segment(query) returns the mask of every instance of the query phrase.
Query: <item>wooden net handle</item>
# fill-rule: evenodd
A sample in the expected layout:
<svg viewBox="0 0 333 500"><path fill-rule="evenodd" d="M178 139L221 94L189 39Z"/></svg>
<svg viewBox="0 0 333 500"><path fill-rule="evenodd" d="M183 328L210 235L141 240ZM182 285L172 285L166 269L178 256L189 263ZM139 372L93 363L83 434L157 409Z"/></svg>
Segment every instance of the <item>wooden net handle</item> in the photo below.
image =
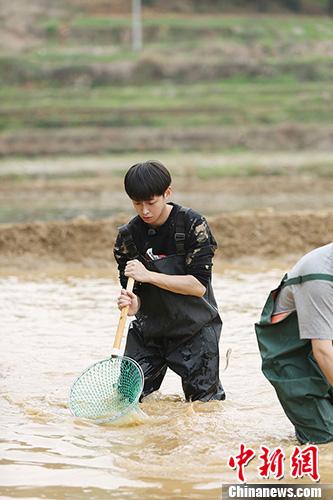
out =
<svg viewBox="0 0 333 500"><path fill-rule="evenodd" d="M129 308L129 306L125 306L121 311L120 317L115 336L113 347L112 354L119 354L121 342L125 326ZM134 284L134 282L133 278L128 278L126 289L126 291L128 291L132 292Z"/></svg>

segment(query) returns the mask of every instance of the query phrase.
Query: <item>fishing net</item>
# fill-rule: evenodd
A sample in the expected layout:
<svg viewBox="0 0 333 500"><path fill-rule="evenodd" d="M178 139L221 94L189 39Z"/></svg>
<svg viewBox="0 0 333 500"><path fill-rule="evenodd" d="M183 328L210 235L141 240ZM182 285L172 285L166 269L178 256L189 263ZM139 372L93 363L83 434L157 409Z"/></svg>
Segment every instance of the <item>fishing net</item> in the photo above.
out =
<svg viewBox="0 0 333 500"><path fill-rule="evenodd" d="M113 356L113 357L98 362L85 370L76 380L73 384L70 392L69 403L71 411L74 416L93 420L99 423L108 422L117 419L129 411L138 403L143 387L143 383L144 379L142 370L138 363L131 359L126 357Z"/></svg>

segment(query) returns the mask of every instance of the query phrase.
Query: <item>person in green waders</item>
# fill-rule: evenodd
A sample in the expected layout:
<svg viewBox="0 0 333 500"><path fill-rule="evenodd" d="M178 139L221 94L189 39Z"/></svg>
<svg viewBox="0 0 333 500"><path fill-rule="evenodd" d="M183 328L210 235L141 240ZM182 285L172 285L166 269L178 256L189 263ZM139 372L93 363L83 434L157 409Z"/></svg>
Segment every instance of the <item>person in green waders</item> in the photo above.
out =
<svg viewBox="0 0 333 500"><path fill-rule="evenodd" d="M262 371L274 387L285 412L295 428L296 436L301 443L322 443L333 441L333 270L333 242L305 254L284 278L278 288L271 292L264 307L260 321L255 326L258 343L262 359Z"/></svg>
<svg viewBox="0 0 333 500"><path fill-rule="evenodd" d="M211 280L212 259L216 248L216 242L204 217L192 210L170 202L171 188L171 176L165 166L157 161L148 161L131 166L124 179L125 189L137 214L129 223L121 227L115 244L114 255L118 265L120 281L123 288L118 298L119 309L129 305L129 315L135 315L128 332L125 355L139 362L145 378L142 398L159 389L168 367L180 376L186 400L225 400L225 394L219 378L219 342L222 324L212 289ZM128 276L137 282L133 293L124 290Z"/></svg>

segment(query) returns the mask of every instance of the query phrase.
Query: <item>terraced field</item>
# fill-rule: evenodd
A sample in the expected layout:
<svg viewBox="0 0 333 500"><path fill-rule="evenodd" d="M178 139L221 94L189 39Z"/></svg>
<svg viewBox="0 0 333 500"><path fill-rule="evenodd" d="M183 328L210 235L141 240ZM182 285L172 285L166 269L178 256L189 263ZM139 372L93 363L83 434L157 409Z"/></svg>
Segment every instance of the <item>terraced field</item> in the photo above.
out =
<svg viewBox="0 0 333 500"><path fill-rule="evenodd" d="M276 241L272 235L279 233L279 249L285 253L302 251L332 239L333 141L333 26L330 18L322 16L231 14L169 14L144 11L144 49L138 53L131 50L130 16L106 11L107 6L76 0L66 6L60 3L48 10L43 2L34 2L23 12L7 2L9 25L15 24L17 32L2 30L0 57L0 223L11 225L1 233L0 254L5 255L4 266L16 258L14 248L21 248L23 262L36 262L35 256L49 250L51 258L67 246L53 239L52 248L43 246L56 220L61 234L75 234L81 219L94 221L83 225L88 243L94 231L103 230L94 250L96 259L102 258L103 246L112 233L101 219L113 218L110 223L113 229L121 212L124 220L130 216L131 208L123 192L122 177L128 166L143 159L157 158L170 167L174 178L174 200L193 207L211 217L222 245L227 237L227 250L222 255L240 257L244 248L268 256L274 254ZM258 217L266 220L265 233L268 239L263 245L255 225ZM248 213L242 223L250 232L242 231L238 238L238 212ZM32 247L24 235L37 234ZM289 244L290 234L298 234L293 248ZM38 219L37 227L29 228Z"/></svg>

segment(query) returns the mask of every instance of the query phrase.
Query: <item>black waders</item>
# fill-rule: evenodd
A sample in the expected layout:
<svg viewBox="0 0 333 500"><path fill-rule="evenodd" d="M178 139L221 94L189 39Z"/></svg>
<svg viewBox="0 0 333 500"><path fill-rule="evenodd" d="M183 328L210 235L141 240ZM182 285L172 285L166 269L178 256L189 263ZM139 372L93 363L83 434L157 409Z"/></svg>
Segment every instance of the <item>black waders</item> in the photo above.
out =
<svg viewBox="0 0 333 500"><path fill-rule="evenodd" d="M219 342L222 325L210 281L202 298L170 292L149 284L142 283L138 292L141 302L141 307L130 326L124 354L137 361L142 368L145 376L145 383L142 396L146 396L159 388L168 367L181 376L183 389L187 400L196 400L207 401L212 399L221 400L225 399L225 394L219 379ZM177 214L175 238L176 253L157 260L148 260L138 253L130 232L130 223L119 229L132 259L136 258L142 262L148 270L170 275L185 275L185 237L184 220L187 209L181 208Z"/></svg>

